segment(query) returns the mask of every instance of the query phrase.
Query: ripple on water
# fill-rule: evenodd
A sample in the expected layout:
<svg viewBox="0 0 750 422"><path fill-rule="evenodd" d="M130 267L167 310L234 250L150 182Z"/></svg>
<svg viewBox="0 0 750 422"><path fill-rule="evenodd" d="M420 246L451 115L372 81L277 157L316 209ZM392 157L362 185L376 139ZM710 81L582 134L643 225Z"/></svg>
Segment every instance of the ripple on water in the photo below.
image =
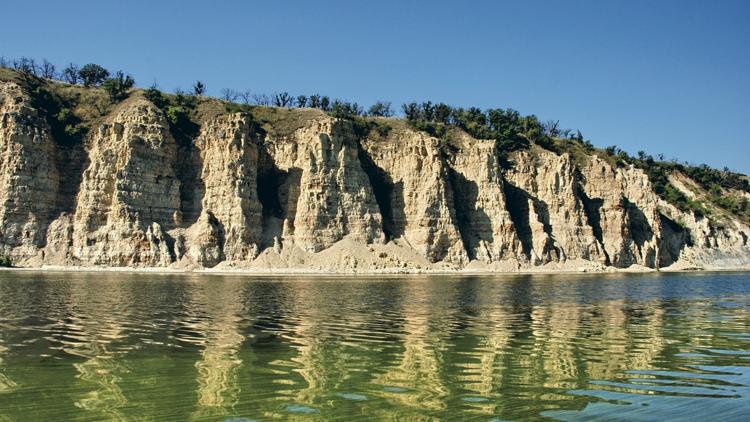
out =
<svg viewBox="0 0 750 422"><path fill-rule="evenodd" d="M305 414L314 414L319 413L319 410L305 405L297 404L288 404L283 408L288 412L292 413Z"/></svg>
<svg viewBox="0 0 750 422"><path fill-rule="evenodd" d="M368 400L368 397L364 395L355 393L338 393L337 396L338 396L345 399L353 401L364 401Z"/></svg>

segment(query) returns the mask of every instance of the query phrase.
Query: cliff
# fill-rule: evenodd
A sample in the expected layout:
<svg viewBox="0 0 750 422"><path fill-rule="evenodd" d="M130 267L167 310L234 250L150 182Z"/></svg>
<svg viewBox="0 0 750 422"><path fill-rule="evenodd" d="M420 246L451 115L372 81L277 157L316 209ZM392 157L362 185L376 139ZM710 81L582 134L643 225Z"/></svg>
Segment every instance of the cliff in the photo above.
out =
<svg viewBox="0 0 750 422"><path fill-rule="evenodd" d="M5 78L0 83L0 251L16 266L148 267L188 269L211 268L263 271L418 271L467 269L477 271L560 270L605 270L611 268L745 268L750 266L750 230L747 219L704 201L704 213L681 208L658 196L646 171L632 164L613 162L600 152L558 151L535 144L513 152L502 151L496 140L475 139L456 128L439 138L413 128L403 120L380 118L340 119L318 110L247 107L238 112L216 99L203 99L191 116L194 132L181 131L162 108L137 91L123 102L107 104L92 116L82 111L84 101L78 91L73 111L87 129L84 136L61 139L51 109L38 100L39 87L61 96L52 83ZM687 175L673 172L668 179L682 194L697 201L709 194ZM725 194L750 199L749 192L727 190Z"/></svg>

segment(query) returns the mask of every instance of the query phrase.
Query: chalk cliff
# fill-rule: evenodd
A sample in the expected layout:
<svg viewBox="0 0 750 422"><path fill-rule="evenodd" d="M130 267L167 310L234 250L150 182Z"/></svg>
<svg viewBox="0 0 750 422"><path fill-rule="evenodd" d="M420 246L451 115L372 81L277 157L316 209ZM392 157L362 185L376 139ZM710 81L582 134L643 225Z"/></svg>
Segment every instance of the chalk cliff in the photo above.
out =
<svg viewBox="0 0 750 422"><path fill-rule="evenodd" d="M495 140L476 139L456 129L448 140L417 131L399 119L369 119L376 124L389 124L389 130L381 133L315 110L285 110L269 120L250 112L219 111L201 120L193 137L177 136L164 110L137 93L107 110L78 145L56 140L42 109L35 106L32 93L15 81L0 82L0 252L16 266L146 267L187 269L216 268L267 271L416 271L469 269L474 271L561 270L604 270L615 268L743 268L750 265L750 228L744 218L717 210L709 216L679 209L656 194L646 173L633 165L616 165L594 153L581 157L536 146L502 155ZM669 181L690 198L702 193L686 175L672 174Z"/></svg>

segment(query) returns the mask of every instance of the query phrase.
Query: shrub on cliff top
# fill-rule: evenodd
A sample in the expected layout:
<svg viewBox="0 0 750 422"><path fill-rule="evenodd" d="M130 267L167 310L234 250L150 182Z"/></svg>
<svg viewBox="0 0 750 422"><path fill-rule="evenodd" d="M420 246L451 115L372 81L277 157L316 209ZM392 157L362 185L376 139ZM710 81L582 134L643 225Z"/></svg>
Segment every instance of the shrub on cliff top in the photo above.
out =
<svg viewBox="0 0 750 422"><path fill-rule="evenodd" d="M115 76L104 81L102 85L103 88L107 93L112 101L122 101L127 95L128 90L134 86L135 82L131 75L125 75L122 71L118 71Z"/></svg>
<svg viewBox="0 0 750 422"><path fill-rule="evenodd" d="M92 63L90 63L83 66L79 71L79 76L83 83L87 87L100 85L103 82L109 77L109 73L106 69L99 65Z"/></svg>

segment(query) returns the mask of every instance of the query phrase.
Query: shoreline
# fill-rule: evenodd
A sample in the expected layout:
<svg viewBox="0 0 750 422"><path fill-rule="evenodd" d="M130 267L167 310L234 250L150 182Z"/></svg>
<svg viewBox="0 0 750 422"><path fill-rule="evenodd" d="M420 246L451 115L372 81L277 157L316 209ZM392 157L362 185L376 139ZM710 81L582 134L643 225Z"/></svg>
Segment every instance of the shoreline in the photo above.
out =
<svg viewBox="0 0 750 422"><path fill-rule="evenodd" d="M304 276L311 277L349 277L353 276L364 277L386 276L390 277L405 276L498 276L521 275L601 275L614 274L689 273L750 272L750 267L716 268L707 269L703 268L695 268L655 269L643 267L633 269L629 268L585 269L526 269L515 271L470 270L445 270L387 271L335 271L285 268L281 269L262 270L258 269L190 269L147 267L86 267L64 266L44 266L40 267L0 267L0 271L15 272L85 273L100 274L109 273L172 275L224 275L278 277Z"/></svg>

